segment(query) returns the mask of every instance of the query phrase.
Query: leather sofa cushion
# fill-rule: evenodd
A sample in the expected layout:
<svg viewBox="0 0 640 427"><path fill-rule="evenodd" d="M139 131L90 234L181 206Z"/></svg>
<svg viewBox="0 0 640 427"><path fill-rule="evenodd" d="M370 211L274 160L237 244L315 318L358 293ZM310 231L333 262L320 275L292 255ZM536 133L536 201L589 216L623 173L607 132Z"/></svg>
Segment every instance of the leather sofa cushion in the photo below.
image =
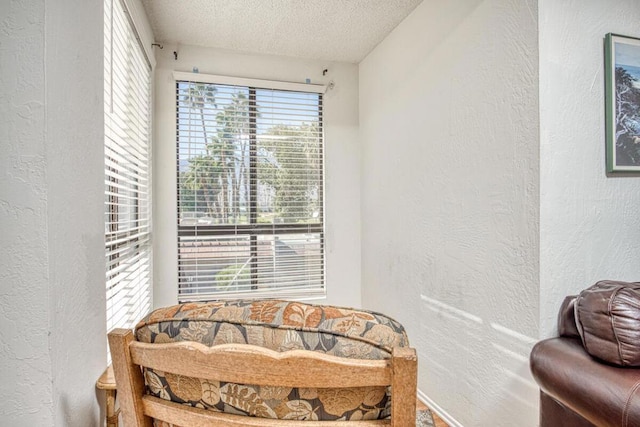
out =
<svg viewBox="0 0 640 427"><path fill-rule="evenodd" d="M394 346L409 346L404 328L396 321L382 314L360 310L277 300L236 300L199 303L187 303L155 310L136 325L136 337L138 341L152 343L195 341L210 346L228 343L245 343L280 351L299 349L313 350L341 357L367 359L388 359ZM226 383L181 377L167 373L145 370L145 379L148 392L158 397L201 408L265 418L311 420L346 420L387 418L390 414L390 389L383 387L370 387L331 389L301 389Z"/></svg>
<svg viewBox="0 0 640 427"><path fill-rule="evenodd" d="M575 315L577 327L585 349L591 355L606 362L621 366L640 366L640 283L634 283L614 281L601 281L582 291L575 301Z"/></svg>
<svg viewBox="0 0 640 427"><path fill-rule="evenodd" d="M625 427L640 426L640 406L637 401L640 397L640 369L627 369L596 362L587 354L578 338L552 338L537 343L532 350L530 358L531 370L542 391L595 425L601 427ZM574 425L557 420L547 420L541 425L565 426Z"/></svg>

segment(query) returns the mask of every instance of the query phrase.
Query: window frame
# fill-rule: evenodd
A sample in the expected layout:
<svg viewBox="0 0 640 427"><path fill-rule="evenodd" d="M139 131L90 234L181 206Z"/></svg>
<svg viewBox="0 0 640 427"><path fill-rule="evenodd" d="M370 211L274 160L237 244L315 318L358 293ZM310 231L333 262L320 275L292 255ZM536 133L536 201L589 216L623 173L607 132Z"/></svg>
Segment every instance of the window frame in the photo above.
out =
<svg viewBox="0 0 640 427"><path fill-rule="evenodd" d="M323 95L328 87L321 85L297 83L180 72L174 72L176 95L176 199L177 225L178 302L184 302L206 300L212 297L219 299L243 297L249 299L274 296L305 300L326 298L326 276L325 189L324 152L325 142L323 124ZM249 115L249 180L250 195L248 199L249 223L233 224L181 224L180 187L180 132L179 128L180 114L180 83L221 85L225 86L236 86L248 89ZM258 223L258 206L257 199L258 187L257 166L256 91L267 90L313 93L318 95L318 112L319 116L318 127L320 137L319 146L321 153L319 157L319 170L318 205L320 222L298 223ZM250 273L251 291L247 292L183 293L181 287L182 280L181 261L181 238L213 237L211 236L228 237L248 237L250 249ZM273 287L268 287L264 290L258 289L258 236L296 235L311 234L318 235L321 249L320 285L314 288L297 289L291 292L280 293Z"/></svg>

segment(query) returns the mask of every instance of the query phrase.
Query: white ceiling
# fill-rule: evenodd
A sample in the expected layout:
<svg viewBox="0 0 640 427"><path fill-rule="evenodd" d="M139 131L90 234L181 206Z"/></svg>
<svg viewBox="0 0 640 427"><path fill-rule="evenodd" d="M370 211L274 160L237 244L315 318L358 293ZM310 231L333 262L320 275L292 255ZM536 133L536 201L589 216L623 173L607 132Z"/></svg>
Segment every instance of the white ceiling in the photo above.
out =
<svg viewBox="0 0 640 427"><path fill-rule="evenodd" d="M228 49L239 51L358 63L404 19L423 0L142 0L153 30L156 42L165 43L176 43Z"/></svg>

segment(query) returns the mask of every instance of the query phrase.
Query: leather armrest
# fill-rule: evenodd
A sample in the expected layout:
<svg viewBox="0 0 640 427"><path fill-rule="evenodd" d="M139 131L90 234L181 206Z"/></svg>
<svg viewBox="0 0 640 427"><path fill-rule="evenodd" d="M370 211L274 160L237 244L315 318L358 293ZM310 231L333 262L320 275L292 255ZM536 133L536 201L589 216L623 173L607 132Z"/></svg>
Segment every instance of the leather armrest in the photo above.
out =
<svg viewBox="0 0 640 427"><path fill-rule="evenodd" d="M575 338L554 338L538 342L532 350L530 360L533 376L543 391L597 426L640 426L640 369L615 367L597 361L586 353L580 340Z"/></svg>

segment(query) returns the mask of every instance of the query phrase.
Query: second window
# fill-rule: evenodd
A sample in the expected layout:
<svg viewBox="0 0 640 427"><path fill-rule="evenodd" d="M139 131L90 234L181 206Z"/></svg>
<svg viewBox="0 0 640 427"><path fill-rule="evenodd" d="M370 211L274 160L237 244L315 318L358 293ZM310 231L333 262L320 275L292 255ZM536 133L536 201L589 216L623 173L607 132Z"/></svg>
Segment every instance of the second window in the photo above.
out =
<svg viewBox="0 0 640 427"><path fill-rule="evenodd" d="M189 81L176 81L177 123L178 259L178 292L180 301L205 300L227 297L267 297L300 298L324 295L323 135L321 94Z"/></svg>

